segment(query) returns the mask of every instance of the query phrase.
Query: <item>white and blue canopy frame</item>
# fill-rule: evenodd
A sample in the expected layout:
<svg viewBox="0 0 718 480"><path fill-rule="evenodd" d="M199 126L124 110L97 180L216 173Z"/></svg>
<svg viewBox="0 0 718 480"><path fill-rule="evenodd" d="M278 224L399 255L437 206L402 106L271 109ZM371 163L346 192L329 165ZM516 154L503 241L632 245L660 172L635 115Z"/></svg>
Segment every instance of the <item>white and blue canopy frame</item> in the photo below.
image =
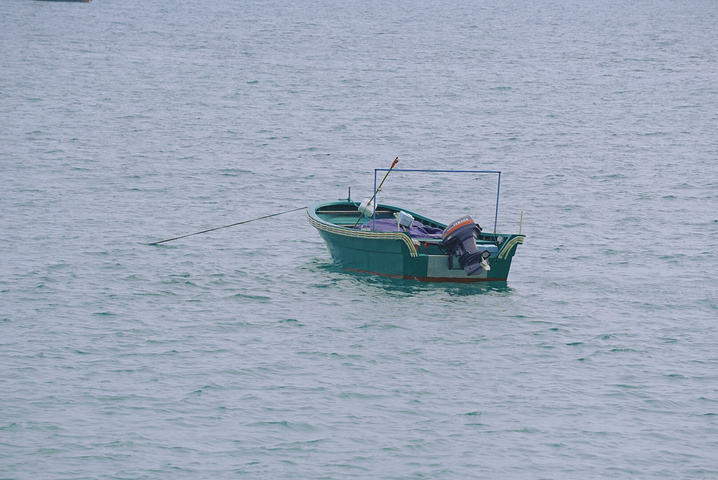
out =
<svg viewBox="0 0 718 480"><path fill-rule="evenodd" d="M374 170L374 193L375 191L374 205L378 205L378 201L375 197L378 195L377 186L377 176L378 172L387 172L392 171L396 172L417 173L432 173L483 174L493 174L497 175L496 203L495 206L494 233L495 235L497 232L497 225L499 206L499 202L501 178L501 171L487 170L445 170L423 169L414 169L378 168ZM376 221L376 209L374 209L373 220Z"/></svg>

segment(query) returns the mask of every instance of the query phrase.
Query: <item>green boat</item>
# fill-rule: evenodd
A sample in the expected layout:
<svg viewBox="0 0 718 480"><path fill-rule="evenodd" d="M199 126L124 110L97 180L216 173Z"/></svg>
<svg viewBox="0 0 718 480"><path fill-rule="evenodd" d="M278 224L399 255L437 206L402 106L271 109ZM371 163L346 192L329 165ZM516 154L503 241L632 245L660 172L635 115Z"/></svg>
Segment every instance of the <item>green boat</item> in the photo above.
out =
<svg viewBox="0 0 718 480"><path fill-rule="evenodd" d="M391 169L375 169L375 196L360 202L350 199L317 202L306 208L310 224L316 228L326 244L334 262L347 271L428 282L507 282L512 260L518 245L523 243L525 235L496 233L501 172L497 171L411 170L394 169L395 162ZM486 233L468 214L447 225L404 208L376 202L376 193L382 189L376 187L376 172L388 172L392 171L405 172L498 174L494 233Z"/></svg>

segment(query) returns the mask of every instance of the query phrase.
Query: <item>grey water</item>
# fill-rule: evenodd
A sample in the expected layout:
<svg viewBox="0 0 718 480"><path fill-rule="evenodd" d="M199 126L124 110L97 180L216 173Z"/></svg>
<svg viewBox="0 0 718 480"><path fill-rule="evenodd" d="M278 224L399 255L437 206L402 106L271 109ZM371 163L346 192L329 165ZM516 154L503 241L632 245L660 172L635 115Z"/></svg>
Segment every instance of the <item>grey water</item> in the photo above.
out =
<svg viewBox="0 0 718 480"><path fill-rule="evenodd" d="M96 0L91 3L4 0L0 5L0 479L302 478L441 479L492 478L718 478L718 3L711 0L565 1L368 1ZM387 168L398 155L401 168L502 171L499 231L525 234L506 284L483 286L434 285L349 274L333 265L328 251L301 211L154 246L147 243L308 205L317 200L370 197L376 168ZM492 178L397 174L389 176L379 198L448 222L470 212L484 227L493 224Z"/></svg>

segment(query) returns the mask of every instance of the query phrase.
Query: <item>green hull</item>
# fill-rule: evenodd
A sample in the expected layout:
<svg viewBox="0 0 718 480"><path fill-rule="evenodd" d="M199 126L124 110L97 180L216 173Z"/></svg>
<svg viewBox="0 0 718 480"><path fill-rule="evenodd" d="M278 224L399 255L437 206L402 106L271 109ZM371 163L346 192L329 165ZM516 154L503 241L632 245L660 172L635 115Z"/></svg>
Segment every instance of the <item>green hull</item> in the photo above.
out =
<svg viewBox="0 0 718 480"><path fill-rule="evenodd" d="M377 232L352 228L360 216L357 208L359 204L350 200L316 203L308 207L307 212L310 223L316 228L326 244L335 263L350 271L399 278L435 282L469 282L506 281L517 246L523 243L525 235L515 234L481 234L477 241L477 248L490 251L489 261L490 271L483 270L477 275L467 276L455 256L452 260L445 252L439 238L413 238L404 232ZM377 207L377 218L390 218L401 210L410 214L417 220L425 225L445 229L445 225L404 209L380 203Z"/></svg>

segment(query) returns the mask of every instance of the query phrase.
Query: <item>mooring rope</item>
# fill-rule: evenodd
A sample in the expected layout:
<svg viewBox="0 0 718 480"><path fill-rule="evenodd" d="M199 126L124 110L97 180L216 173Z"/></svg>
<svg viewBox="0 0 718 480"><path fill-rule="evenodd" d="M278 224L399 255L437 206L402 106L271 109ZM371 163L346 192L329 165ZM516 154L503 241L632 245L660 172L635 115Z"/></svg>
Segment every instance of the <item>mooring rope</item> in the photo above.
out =
<svg viewBox="0 0 718 480"><path fill-rule="evenodd" d="M150 243L146 245L157 245L168 242L192 236L206 233L214 231L221 229L235 226L248 223L259 220L281 215L308 208L305 206L290 210L267 215L226 225L205 230L198 232L193 233L172 238Z"/></svg>

